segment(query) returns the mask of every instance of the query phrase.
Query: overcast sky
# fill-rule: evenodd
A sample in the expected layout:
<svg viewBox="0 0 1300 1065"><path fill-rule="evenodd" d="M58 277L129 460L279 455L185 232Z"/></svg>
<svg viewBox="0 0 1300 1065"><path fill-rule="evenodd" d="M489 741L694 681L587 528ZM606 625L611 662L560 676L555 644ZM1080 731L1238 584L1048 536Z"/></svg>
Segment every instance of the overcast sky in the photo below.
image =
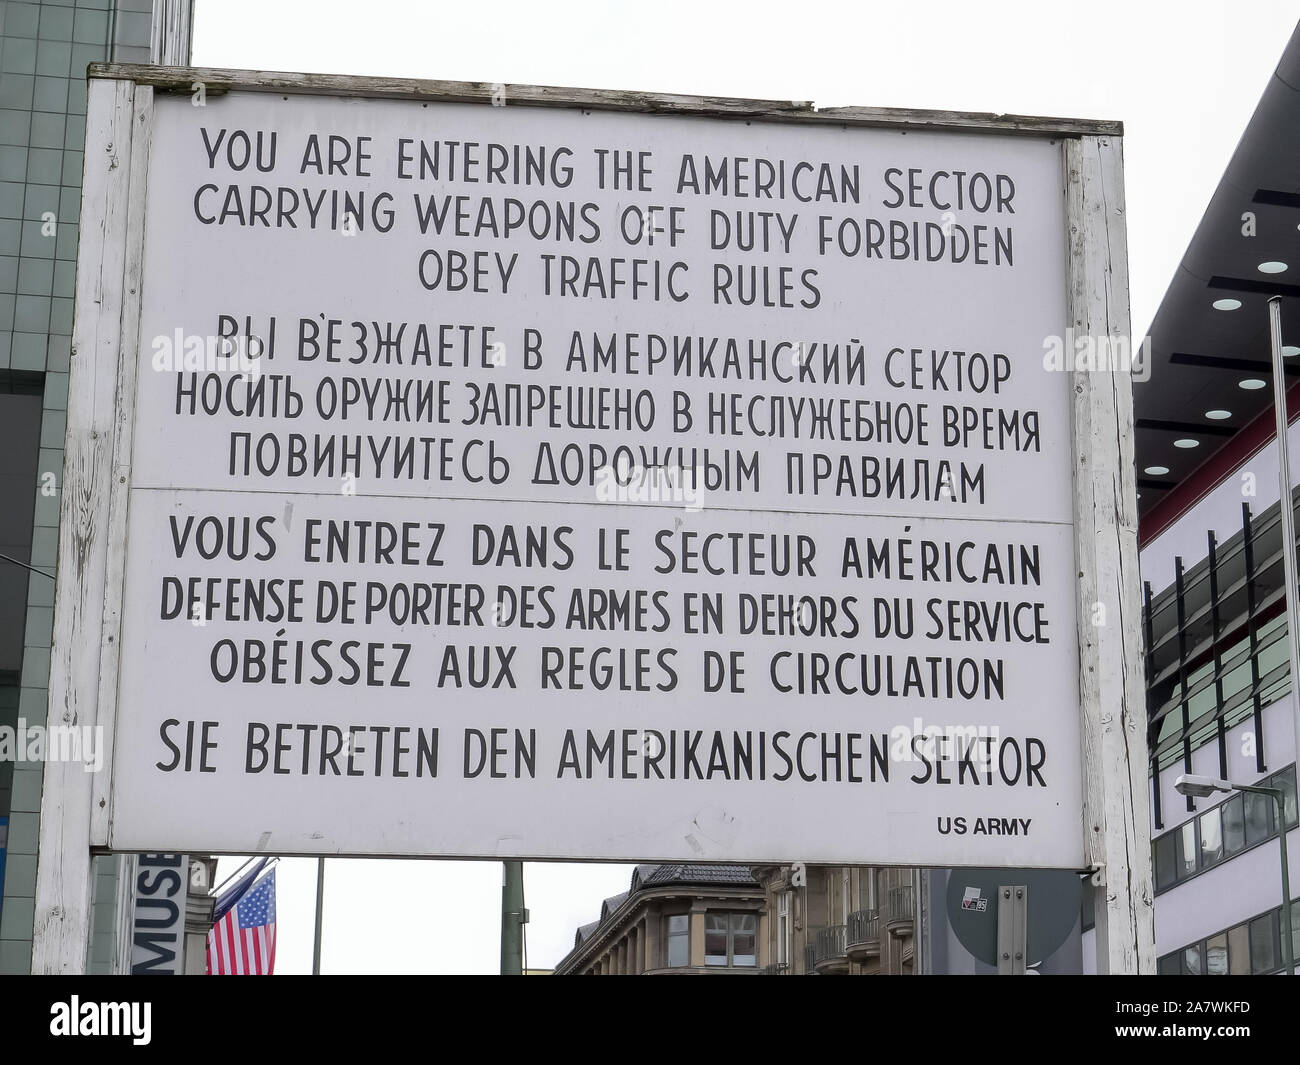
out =
<svg viewBox="0 0 1300 1065"><path fill-rule="evenodd" d="M537 0L446 3L430 0L197 0L193 57L195 65L647 90L812 101L822 106L867 105L1115 119L1124 121L1129 250L1134 331L1145 330L1300 14L1300 0L1077 0L1073 2L932 0L925 3L660 1L654 4ZM501 869L498 863L335 860L328 863L323 964L325 972L494 972L498 966ZM602 898L626 889L631 866L532 865L526 867L529 965L551 967L570 948L576 926L596 918ZM315 861L298 859L279 864L279 971L310 972Z"/></svg>

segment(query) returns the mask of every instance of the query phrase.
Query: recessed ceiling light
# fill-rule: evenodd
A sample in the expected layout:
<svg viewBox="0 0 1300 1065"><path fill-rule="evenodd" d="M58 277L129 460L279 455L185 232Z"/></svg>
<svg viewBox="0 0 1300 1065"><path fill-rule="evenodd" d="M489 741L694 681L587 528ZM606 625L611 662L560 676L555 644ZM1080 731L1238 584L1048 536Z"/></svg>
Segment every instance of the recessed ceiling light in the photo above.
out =
<svg viewBox="0 0 1300 1065"><path fill-rule="evenodd" d="M1267 274L1276 274L1285 272L1289 267L1286 263L1278 261L1268 261L1259 264L1258 269L1261 272Z"/></svg>
<svg viewBox="0 0 1300 1065"><path fill-rule="evenodd" d="M1169 468L1164 466L1154 465L1145 468L1143 472L1148 475L1155 476L1161 476L1169 473Z"/></svg>
<svg viewBox="0 0 1300 1065"><path fill-rule="evenodd" d="M1182 438L1174 441L1174 446L1183 449L1191 449L1199 446L1200 441L1190 438Z"/></svg>
<svg viewBox="0 0 1300 1065"><path fill-rule="evenodd" d="M1233 311L1240 308L1243 304L1240 300L1233 298L1222 298L1213 301L1212 305L1214 309L1222 311Z"/></svg>
<svg viewBox="0 0 1300 1065"><path fill-rule="evenodd" d="M1226 410L1219 409L1207 411L1205 415L1209 420L1225 420L1231 417L1231 412Z"/></svg>
<svg viewBox="0 0 1300 1065"><path fill-rule="evenodd" d="M1285 345L1281 348L1283 357L1292 357L1300 354L1300 346L1294 345Z"/></svg>
<svg viewBox="0 0 1300 1065"><path fill-rule="evenodd" d="M1239 382L1239 387L1245 390L1257 390L1266 387L1266 381L1259 379L1246 379Z"/></svg>

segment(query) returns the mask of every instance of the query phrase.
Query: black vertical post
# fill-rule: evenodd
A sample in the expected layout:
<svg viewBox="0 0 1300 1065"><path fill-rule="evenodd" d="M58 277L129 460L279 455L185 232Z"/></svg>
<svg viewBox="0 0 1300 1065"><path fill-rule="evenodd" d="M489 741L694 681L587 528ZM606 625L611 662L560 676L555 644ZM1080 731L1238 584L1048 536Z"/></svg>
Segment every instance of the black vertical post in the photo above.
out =
<svg viewBox="0 0 1300 1065"><path fill-rule="evenodd" d="M1219 775L1222 780L1228 778L1227 747L1221 667L1219 593L1217 561L1217 541L1212 529L1208 534L1208 555L1214 679L1216 727L1219 752Z"/></svg>
<svg viewBox="0 0 1300 1065"><path fill-rule="evenodd" d="M1159 783L1158 742L1159 727L1152 724L1152 714L1156 708L1153 704L1152 685L1155 675L1154 642L1152 594L1150 582L1143 581L1144 602L1143 615L1146 650L1144 655L1146 671L1146 694L1148 729L1148 749L1151 768L1154 826L1157 830L1163 828L1162 809Z"/></svg>
<svg viewBox="0 0 1300 1065"><path fill-rule="evenodd" d="M1182 557L1178 555L1175 559L1175 581L1178 660L1178 680L1181 718L1184 773L1192 774L1190 735L1190 715L1188 702L1187 681L1186 614L1184 594L1184 571ZM1189 795L1186 799L1186 807L1189 812L1195 810L1194 799Z"/></svg>
<svg viewBox="0 0 1300 1065"><path fill-rule="evenodd" d="M1262 724L1262 707L1255 614L1256 610L1255 567L1252 517L1248 503L1242 502L1242 509L1244 557L1246 570L1247 618L1255 742L1257 773L1267 772Z"/></svg>

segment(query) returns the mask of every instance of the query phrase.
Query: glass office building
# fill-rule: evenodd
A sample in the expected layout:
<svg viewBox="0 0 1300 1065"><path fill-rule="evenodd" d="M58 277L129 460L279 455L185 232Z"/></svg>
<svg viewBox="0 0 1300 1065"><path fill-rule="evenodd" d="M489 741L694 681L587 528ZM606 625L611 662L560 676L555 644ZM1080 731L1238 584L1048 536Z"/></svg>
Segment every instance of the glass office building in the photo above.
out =
<svg viewBox="0 0 1300 1065"><path fill-rule="evenodd" d="M188 1L177 19L177 4L151 0L44 0L34 3L6 1L0 4L0 493L0 656L0 726L43 725L46 720L59 512L87 97L86 66L93 61L144 62L167 55L188 57ZM30 969L42 763L18 759L0 761L0 878L0 974L25 973ZM101 859L97 864L93 968L103 972L113 963L115 862ZM174 40L177 24L185 39Z"/></svg>

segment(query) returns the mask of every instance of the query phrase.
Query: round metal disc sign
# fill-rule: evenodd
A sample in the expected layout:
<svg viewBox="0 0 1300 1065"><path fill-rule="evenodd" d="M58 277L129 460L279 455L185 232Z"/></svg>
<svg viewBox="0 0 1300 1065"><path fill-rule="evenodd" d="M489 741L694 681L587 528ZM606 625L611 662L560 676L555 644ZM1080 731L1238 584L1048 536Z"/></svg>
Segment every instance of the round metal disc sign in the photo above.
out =
<svg viewBox="0 0 1300 1065"><path fill-rule="evenodd" d="M1027 965L1037 965L1061 946L1079 918L1082 886L1079 874L1065 870L996 869L953 870L948 882L947 909L949 922L962 945L979 960L995 965L997 961L998 890L1005 886L1024 886L1027 891Z"/></svg>

